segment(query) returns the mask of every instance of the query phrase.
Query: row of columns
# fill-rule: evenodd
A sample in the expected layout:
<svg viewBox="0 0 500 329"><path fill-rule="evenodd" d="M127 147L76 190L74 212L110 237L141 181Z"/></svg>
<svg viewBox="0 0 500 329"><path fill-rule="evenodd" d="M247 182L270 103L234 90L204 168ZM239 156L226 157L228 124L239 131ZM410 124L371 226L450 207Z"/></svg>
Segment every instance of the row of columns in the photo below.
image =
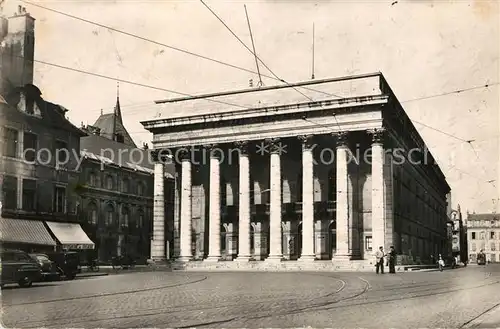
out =
<svg viewBox="0 0 500 329"><path fill-rule="evenodd" d="M349 213L348 178L348 159L350 151L346 132L336 133L336 225L337 249L334 259L351 259L350 233L352 217ZM301 261L311 261L315 260L314 245L314 167L312 135L298 136L302 143L302 198L302 246ZM281 163L279 139L269 139L270 161L270 252L267 261L279 261L283 259L282 248L282 236ZM383 169L384 155L381 130L372 130L372 152L372 240L374 252L385 243L385 218ZM250 198L250 166L247 141L234 143L240 148L239 157L239 228L238 237L239 245L237 261L250 261L250 227L251 223ZM221 257L220 225L221 215L220 180L220 161L216 152L210 152L209 205L209 253L206 261L219 261ZM180 248L180 261L188 261L192 259L191 239L192 231L192 164L186 150L186 157L181 157ZM165 258L165 231L164 222L165 216L163 186L164 168L163 164L156 164L155 168L153 240L151 244L151 258L161 260ZM211 145L207 148L212 148L216 145Z"/></svg>

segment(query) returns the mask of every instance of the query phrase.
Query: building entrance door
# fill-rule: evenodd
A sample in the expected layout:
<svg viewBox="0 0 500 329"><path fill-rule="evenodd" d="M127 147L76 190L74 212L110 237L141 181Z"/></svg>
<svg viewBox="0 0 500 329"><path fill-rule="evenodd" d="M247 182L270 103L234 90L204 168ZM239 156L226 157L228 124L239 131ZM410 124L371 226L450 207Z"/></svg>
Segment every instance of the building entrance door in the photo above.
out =
<svg viewBox="0 0 500 329"><path fill-rule="evenodd" d="M301 257L302 249L302 241L303 243L302 236L302 224L301 222L298 226L297 235L297 249L296 254L298 259L299 258Z"/></svg>

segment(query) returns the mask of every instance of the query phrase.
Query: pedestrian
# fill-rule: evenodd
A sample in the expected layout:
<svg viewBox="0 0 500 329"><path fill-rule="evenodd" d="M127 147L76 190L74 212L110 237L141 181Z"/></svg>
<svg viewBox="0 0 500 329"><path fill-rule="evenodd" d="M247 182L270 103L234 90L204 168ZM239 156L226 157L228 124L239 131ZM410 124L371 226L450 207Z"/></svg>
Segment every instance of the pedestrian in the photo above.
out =
<svg viewBox="0 0 500 329"><path fill-rule="evenodd" d="M383 248L384 247L380 246L378 251L375 253L376 263L376 274L378 274L380 269L381 274L384 274L384 253Z"/></svg>
<svg viewBox="0 0 500 329"><path fill-rule="evenodd" d="M396 253L394 247L395 246L391 246L388 255L388 259L389 273L396 273L395 268L396 257Z"/></svg>
<svg viewBox="0 0 500 329"><path fill-rule="evenodd" d="M438 266L440 271L442 272L445 265L445 263L443 259L442 258L441 254L439 254Z"/></svg>

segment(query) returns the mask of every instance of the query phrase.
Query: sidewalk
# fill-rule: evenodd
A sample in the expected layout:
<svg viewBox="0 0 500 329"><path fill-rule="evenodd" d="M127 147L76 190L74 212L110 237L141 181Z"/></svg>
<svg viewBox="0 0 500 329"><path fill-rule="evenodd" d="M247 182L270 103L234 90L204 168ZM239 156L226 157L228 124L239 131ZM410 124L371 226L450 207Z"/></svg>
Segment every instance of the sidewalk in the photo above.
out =
<svg viewBox="0 0 500 329"><path fill-rule="evenodd" d="M99 266L99 271L97 272L89 271L87 266L82 266L80 276L101 276L111 274L115 274L134 273L141 272L162 271L169 271L171 270L170 266L165 265L161 266L140 265L136 265L132 268L125 268L123 269L118 267L114 269L110 266L102 265L104 266Z"/></svg>
<svg viewBox="0 0 500 329"><path fill-rule="evenodd" d="M500 304L497 304L494 308L482 315L476 319L475 319L465 326L464 328L500 328Z"/></svg>

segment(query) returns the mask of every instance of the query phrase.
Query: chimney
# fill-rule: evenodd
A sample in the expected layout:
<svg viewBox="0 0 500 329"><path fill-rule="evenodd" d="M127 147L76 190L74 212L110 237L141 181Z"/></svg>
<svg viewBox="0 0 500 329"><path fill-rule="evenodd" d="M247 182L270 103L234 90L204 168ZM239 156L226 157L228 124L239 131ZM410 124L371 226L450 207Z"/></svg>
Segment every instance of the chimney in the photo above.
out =
<svg viewBox="0 0 500 329"><path fill-rule="evenodd" d="M253 79L249 79L249 87L253 87Z"/></svg>

